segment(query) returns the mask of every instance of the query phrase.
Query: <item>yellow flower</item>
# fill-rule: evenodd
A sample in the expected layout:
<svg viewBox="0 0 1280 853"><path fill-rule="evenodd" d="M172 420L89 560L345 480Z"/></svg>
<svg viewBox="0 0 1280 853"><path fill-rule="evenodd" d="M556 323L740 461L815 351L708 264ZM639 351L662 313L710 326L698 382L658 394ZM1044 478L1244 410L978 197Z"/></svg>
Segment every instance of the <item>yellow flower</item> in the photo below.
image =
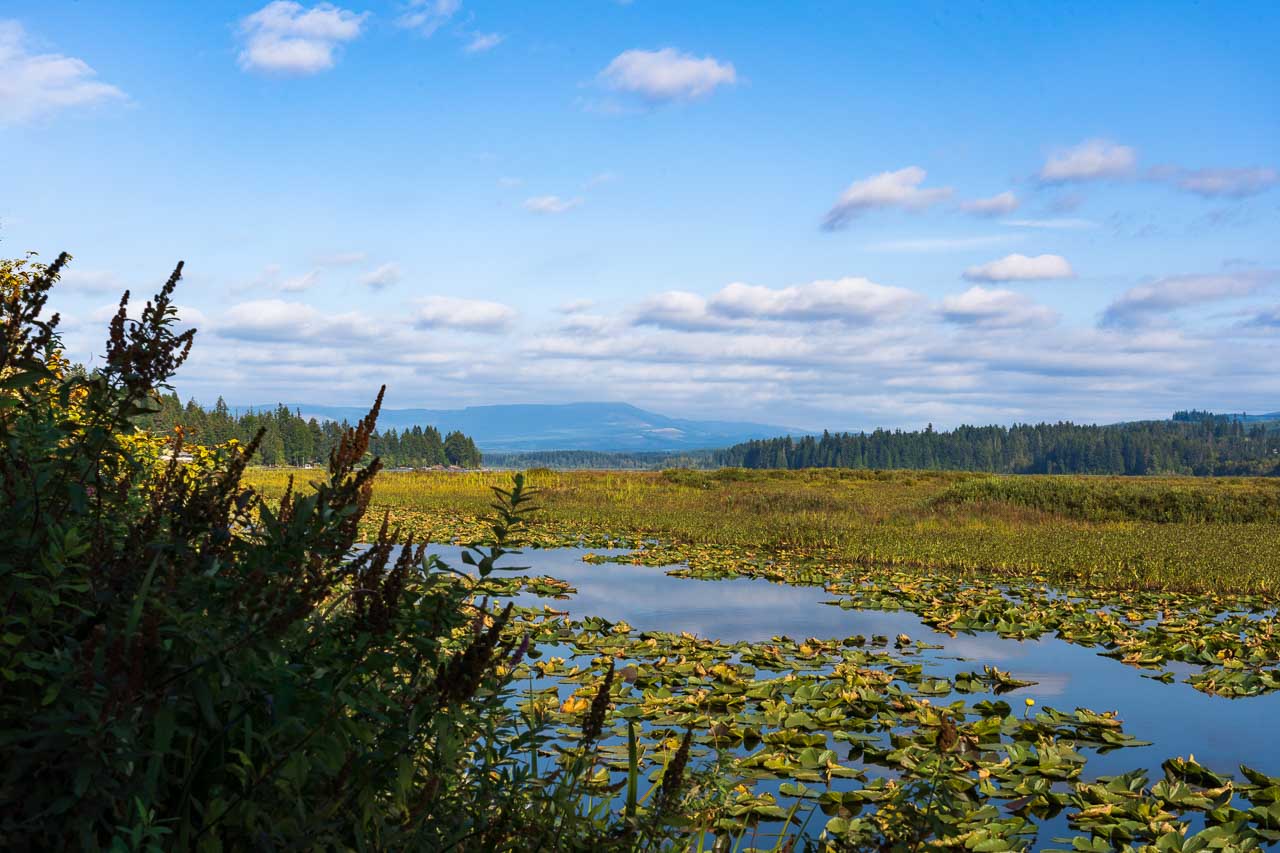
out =
<svg viewBox="0 0 1280 853"><path fill-rule="evenodd" d="M1029 697L1025 699L1025 705L1029 708L1035 705L1035 700Z"/></svg>

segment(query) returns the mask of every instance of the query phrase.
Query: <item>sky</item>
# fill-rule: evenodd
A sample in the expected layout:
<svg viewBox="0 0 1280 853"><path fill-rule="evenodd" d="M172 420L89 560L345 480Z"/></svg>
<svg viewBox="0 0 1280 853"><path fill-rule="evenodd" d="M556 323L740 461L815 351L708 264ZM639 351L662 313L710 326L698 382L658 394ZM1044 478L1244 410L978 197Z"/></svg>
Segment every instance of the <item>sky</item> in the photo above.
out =
<svg viewBox="0 0 1280 853"><path fill-rule="evenodd" d="M138 310L180 259L187 265L177 298L183 322L199 329L192 357L173 381L180 395L203 402L364 405L385 382L389 408L616 400L683 417L754 420L812 430L1163 417L1180 408L1262 412L1280 409L1280 5L1273 2L876 3L563 0L523 4L461 0L371 0L367 3L2 0L0 13L0 257L74 255L54 298L69 355L92 365L104 349L107 319L125 288Z"/></svg>

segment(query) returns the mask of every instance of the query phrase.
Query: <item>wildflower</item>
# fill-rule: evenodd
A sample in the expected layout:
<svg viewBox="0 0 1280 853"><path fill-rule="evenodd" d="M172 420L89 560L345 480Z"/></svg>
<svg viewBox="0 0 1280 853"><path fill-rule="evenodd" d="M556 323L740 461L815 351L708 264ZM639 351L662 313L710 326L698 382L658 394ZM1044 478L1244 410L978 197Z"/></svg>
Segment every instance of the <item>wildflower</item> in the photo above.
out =
<svg viewBox="0 0 1280 853"><path fill-rule="evenodd" d="M522 637L521 643L517 648L509 664L512 669L520 663L528 649L529 645L529 636L526 632Z"/></svg>
<svg viewBox="0 0 1280 853"><path fill-rule="evenodd" d="M685 734L675 754L671 760L663 775L657 798L656 811L660 814L666 813L674 804L684 781L683 777L688 760L692 737L692 728L686 730Z"/></svg>
<svg viewBox="0 0 1280 853"><path fill-rule="evenodd" d="M608 668L597 692L590 704L588 713L582 727L583 731L582 742L584 746L592 744L598 737L602 730L609 703L610 689L614 675L614 662L610 659Z"/></svg>

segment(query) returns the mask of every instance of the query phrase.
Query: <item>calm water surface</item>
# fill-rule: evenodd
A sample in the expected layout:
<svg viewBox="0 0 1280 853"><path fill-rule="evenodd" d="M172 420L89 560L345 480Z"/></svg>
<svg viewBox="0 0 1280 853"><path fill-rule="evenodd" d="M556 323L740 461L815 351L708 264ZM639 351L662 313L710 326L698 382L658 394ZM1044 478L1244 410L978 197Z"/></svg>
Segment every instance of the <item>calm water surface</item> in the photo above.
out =
<svg viewBox="0 0 1280 853"><path fill-rule="evenodd" d="M612 621L624 620L638 630L684 631L725 642L767 640L773 636L835 638L906 633L914 639L944 647L915 655L932 672L949 676L990 664L1037 684L1001 696L1015 706L1024 696L1068 712L1080 706L1097 711L1117 710L1127 732L1153 744L1090 756L1086 771L1091 778L1146 766L1160 779L1160 763L1170 756L1194 754L1201 763L1220 772L1234 772L1241 762L1272 775L1280 775L1280 738L1269 736L1280 720L1280 693L1238 699L1210 696L1179 682L1168 684L1142 677L1144 671L1097 654L1095 650L1047 637L1036 640L1003 639L992 633L962 634L954 638L928 628L913 613L847 610L825 604L835 598L819 587L792 586L751 578L707 581L669 576L666 567L583 563L584 554L617 555L627 552L563 548L528 551L507 561L531 568L519 574L546 574L569 582L578 592L568 600L536 600L580 617L599 616ZM457 547L431 548L451 565L462 566ZM1171 667L1180 680L1195 668L1174 663ZM963 696L969 703L982 700L981 693Z"/></svg>
<svg viewBox="0 0 1280 853"><path fill-rule="evenodd" d="M532 549L505 562L530 568L517 574L556 576L578 590L570 599L543 599L524 593L518 600L527 605L547 604L577 617L596 616L629 623L634 629L689 633L726 642L765 641L777 635L794 639L906 634L915 640L940 645L941 649L920 651L909 659L923 664L927 674L951 676L991 664L1035 685L998 696L960 693L935 700L948 703L958 697L971 704L986 698L1003 698L1016 708L1026 696L1061 710L1117 711L1127 733L1152 744L1099 754L1087 749L1086 780L1145 767L1152 783L1164 777L1160 765L1168 757L1190 755L1217 772L1235 775L1242 762L1269 775L1280 775L1280 727L1280 693L1240 699L1208 696L1179 681L1168 685L1143 676L1144 671L1099 655L1093 650L1048 637L1036 640L1003 639L991 632L951 636L933 631L912 613L848 610L826 604L836 598L819 587L793 586L755 579L700 580L668 576L668 567L583 563L584 554L619 555L626 550ZM1054 838L1074 835L1063 814L1042 824L1035 847L1045 846ZM441 546L430 549L454 567L463 567L456 547ZM1180 663L1168 666L1180 680L1197 669Z"/></svg>

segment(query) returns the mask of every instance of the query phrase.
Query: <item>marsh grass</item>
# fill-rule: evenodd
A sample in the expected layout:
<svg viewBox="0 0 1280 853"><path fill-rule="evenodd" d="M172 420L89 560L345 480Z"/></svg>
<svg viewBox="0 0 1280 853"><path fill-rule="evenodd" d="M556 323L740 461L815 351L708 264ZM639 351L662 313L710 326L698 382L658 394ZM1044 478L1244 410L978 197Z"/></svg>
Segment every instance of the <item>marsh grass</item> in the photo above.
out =
<svg viewBox="0 0 1280 853"><path fill-rule="evenodd" d="M967 479L952 485L934 499L936 506L982 503L1025 507L1071 518L1090 521L1148 521L1160 523L1280 523L1280 478L1173 478L1143 479L1118 477L1008 476Z"/></svg>
<svg viewBox="0 0 1280 853"><path fill-rule="evenodd" d="M1128 478L1081 476L1029 477L929 471L782 471L556 472L537 468L527 473L530 484L539 490L542 509L534 527L549 544L579 539L591 545L610 540L658 539L678 544L716 544L754 549L811 552L814 557L983 574L1038 575L1050 581L1117 589L1163 589L1190 592L1270 593L1280 584L1280 482L1259 478ZM407 528L440 538L464 534L468 524L486 510L490 487L504 483L509 474L501 472L437 473L385 473L376 484L372 503ZM248 478L267 493L283 491L290 471L259 469Z"/></svg>

